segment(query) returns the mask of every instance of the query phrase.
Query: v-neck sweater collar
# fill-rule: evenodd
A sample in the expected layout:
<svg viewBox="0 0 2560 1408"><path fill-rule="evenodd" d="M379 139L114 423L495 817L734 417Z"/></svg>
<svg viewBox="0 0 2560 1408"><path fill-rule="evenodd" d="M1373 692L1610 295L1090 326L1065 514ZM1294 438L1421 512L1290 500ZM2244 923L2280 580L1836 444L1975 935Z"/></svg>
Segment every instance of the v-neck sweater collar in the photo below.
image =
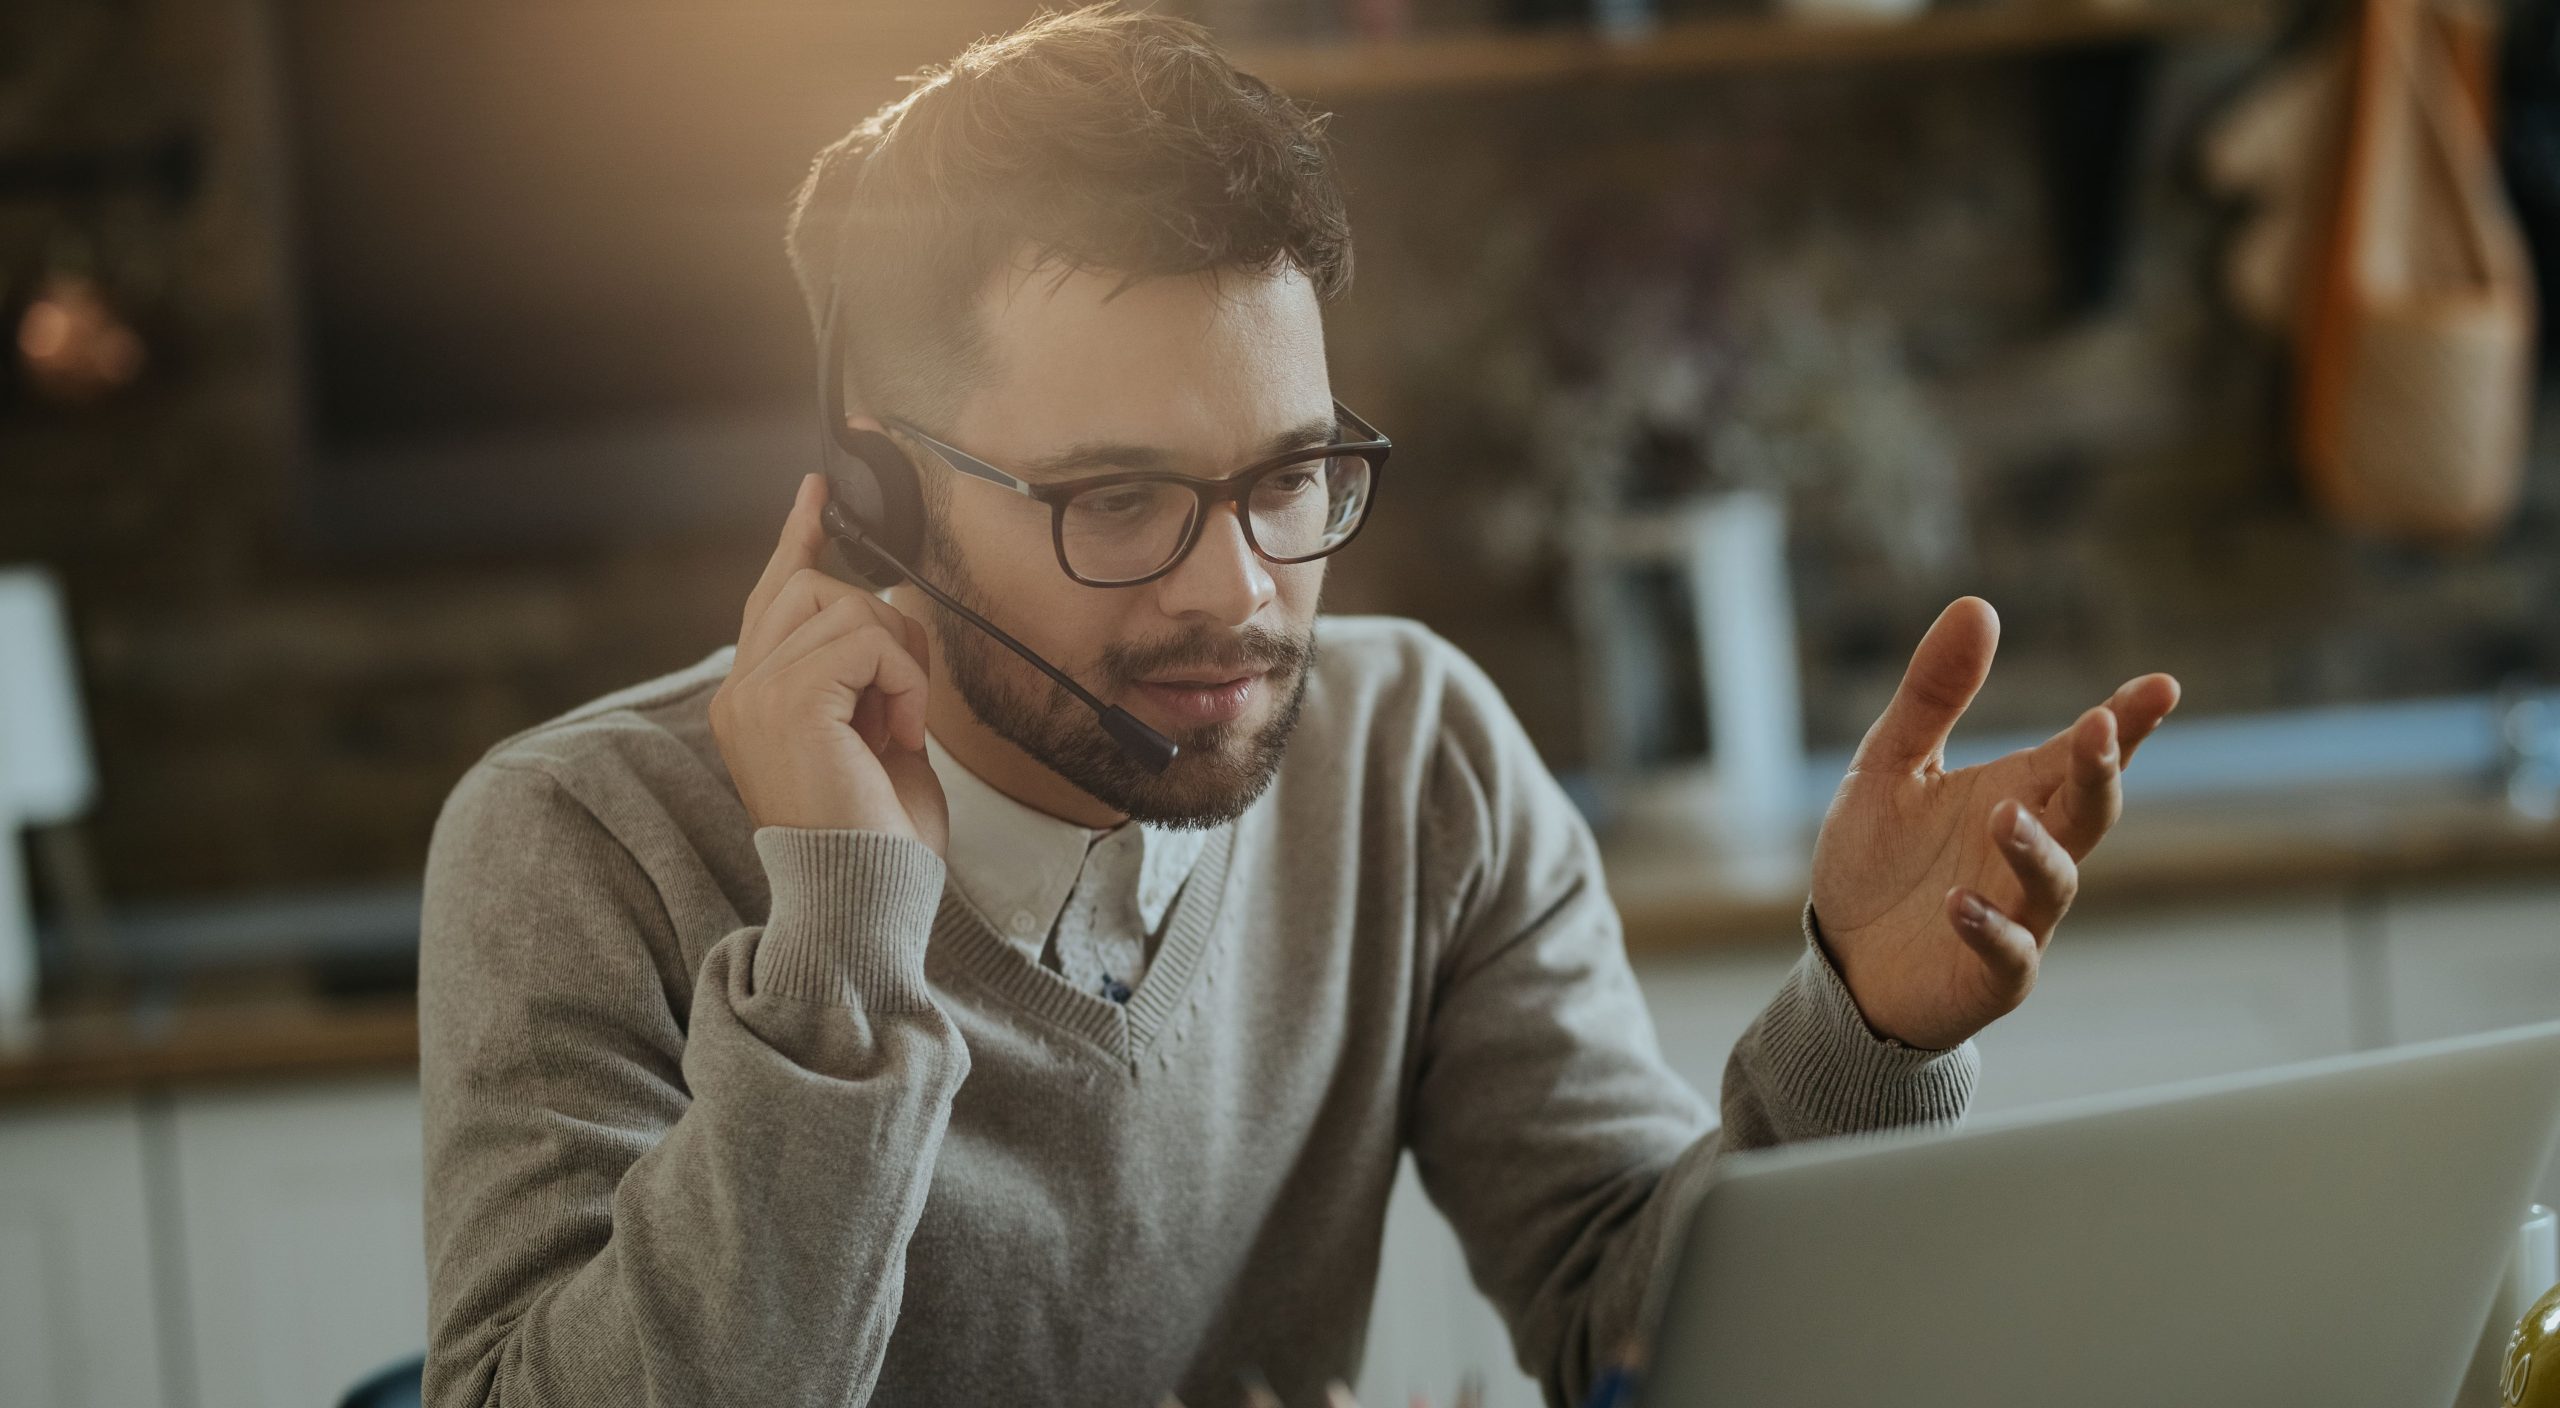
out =
<svg viewBox="0 0 2560 1408"><path fill-rule="evenodd" d="M1035 958L1058 921L1098 841L1113 834L1044 813L1004 793L950 753L937 737L927 734L927 756L946 793L951 831L948 860L951 883L995 932ZM1124 822L1139 829L1137 874L1118 880L1132 888L1145 931L1153 934L1194 871L1207 838L1201 831ZM1105 850L1107 860L1126 866L1125 856Z"/></svg>
<svg viewBox="0 0 2560 1408"><path fill-rule="evenodd" d="M936 981L972 980L1030 1015L1087 1041L1102 1055L1132 1070L1153 1045L1209 957L1225 897L1227 872L1241 821L1232 821L1205 834L1189 878L1167 915L1164 936L1140 983L1124 1005L1082 990L994 931L956 886L945 885L933 923L926 971Z"/></svg>

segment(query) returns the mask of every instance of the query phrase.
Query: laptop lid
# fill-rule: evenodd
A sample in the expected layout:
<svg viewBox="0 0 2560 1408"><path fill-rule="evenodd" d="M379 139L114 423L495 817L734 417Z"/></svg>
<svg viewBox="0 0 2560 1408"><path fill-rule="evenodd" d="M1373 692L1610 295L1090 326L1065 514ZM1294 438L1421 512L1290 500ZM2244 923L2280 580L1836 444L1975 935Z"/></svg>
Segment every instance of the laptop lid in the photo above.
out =
<svg viewBox="0 0 2560 1408"><path fill-rule="evenodd" d="M1899 1408L2207 1408L2307 1403L2330 1408L2438 1408L2450 1400L2486 1318L2499 1272L2560 1124L2560 1022L2009 1112L1958 1128L1842 1139L1734 1155L1695 1208L1663 1282L1641 1408L1795 1408L1892 1403Z"/></svg>

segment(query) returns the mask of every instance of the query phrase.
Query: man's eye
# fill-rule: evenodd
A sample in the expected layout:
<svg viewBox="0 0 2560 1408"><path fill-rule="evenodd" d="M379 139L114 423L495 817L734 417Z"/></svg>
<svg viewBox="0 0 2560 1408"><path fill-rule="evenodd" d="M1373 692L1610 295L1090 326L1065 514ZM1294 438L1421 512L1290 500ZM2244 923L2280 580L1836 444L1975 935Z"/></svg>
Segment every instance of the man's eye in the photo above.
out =
<svg viewBox="0 0 2560 1408"><path fill-rule="evenodd" d="M1286 495L1295 495L1309 491L1317 484L1319 476L1314 470L1294 470L1276 474L1264 481L1264 486L1271 491Z"/></svg>
<svg viewBox="0 0 2560 1408"><path fill-rule="evenodd" d="M1080 513L1103 518L1141 516L1153 506L1158 496L1143 487L1130 489L1102 491L1078 497L1073 503Z"/></svg>

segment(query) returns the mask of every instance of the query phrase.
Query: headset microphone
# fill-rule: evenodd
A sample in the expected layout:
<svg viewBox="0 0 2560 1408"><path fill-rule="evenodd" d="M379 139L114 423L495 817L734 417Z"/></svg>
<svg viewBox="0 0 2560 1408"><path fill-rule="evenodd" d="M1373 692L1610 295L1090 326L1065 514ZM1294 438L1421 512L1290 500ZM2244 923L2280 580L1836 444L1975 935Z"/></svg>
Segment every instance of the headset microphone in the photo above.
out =
<svg viewBox="0 0 2560 1408"><path fill-rule="evenodd" d="M1106 705L1058 667L939 588L923 580L863 531L831 496L822 516L828 531L846 542L851 552L877 554L934 601L1021 656L1094 711L1102 728L1131 758L1153 774L1161 774L1179 754L1179 746L1119 706Z"/></svg>
<svg viewBox="0 0 2560 1408"><path fill-rule="evenodd" d="M1106 704L1045 658L910 569L904 560L917 554L922 542L922 496L913 464L886 435L849 426L844 411L837 297L831 289L820 331L820 399L824 421L820 453L830 495L821 517L827 533L844 543L849 561L866 586L883 588L908 580L928 597L1038 668L1094 712L1103 730L1128 757L1152 774L1162 774L1180 753L1178 745L1119 706Z"/></svg>

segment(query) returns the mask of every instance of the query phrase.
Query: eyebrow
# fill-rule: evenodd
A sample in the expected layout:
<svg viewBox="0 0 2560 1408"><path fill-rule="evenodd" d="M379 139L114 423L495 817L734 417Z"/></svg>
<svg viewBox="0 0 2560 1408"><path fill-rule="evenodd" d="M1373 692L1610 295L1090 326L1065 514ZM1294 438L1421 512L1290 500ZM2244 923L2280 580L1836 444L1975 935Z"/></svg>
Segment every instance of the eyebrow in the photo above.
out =
<svg viewBox="0 0 2560 1408"><path fill-rule="evenodd" d="M1085 442L1023 464L1015 473L1025 479L1054 479L1102 469L1159 470L1168 467L1175 457L1163 448L1122 442ZM1252 458L1255 463L1288 453L1332 443L1343 433L1335 416L1327 415L1293 425L1264 441Z"/></svg>

